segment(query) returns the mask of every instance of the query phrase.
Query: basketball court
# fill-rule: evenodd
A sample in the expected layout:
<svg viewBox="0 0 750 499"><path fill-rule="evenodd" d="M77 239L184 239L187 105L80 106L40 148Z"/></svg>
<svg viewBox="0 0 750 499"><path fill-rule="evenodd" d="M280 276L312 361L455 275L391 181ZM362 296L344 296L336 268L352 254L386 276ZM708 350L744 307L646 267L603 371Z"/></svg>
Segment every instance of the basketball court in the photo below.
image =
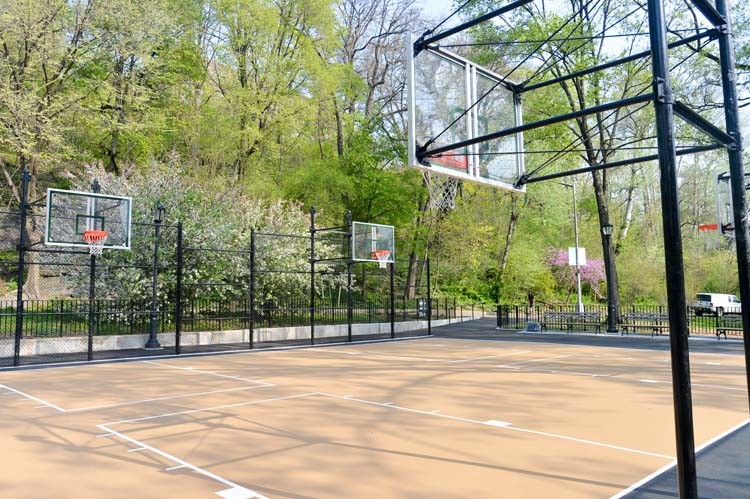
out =
<svg viewBox="0 0 750 499"><path fill-rule="evenodd" d="M1 445L5 457L0 477L6 497L228 497L612 497L674 462L673 408L668 351L516 341L508 342L431 337L421 339L297 349L70 366L33 370L0 372ZM696 443L700 447L745 422L747 402L742 356L695 352L692 356Z"/></svg>

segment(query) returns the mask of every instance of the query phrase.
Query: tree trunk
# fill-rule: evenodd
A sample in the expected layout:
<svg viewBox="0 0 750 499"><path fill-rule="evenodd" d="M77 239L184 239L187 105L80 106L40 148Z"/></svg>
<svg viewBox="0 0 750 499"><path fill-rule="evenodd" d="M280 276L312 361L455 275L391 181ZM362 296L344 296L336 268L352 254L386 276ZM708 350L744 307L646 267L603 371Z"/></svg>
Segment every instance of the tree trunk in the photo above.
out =
<svg viewBox="0 0 750 499"><path fill-rule="evenodd" d="M610 250L615 244L607 245L606 237L600 232L604 263L605 267L612 269L612 273L609 277L612 291L612 296L607 297L616 312L616 322L620 323L620 303L619 284L616 267L615 252ZM606 179L603 172L597 171L592 172L593 183L600 225L600 227L610 223L606 187ZM608 266L609 264L611 258L611 267Z"/></svg>
<svg viewBox="0 0 750 499"><path fill-rule="evenodd" d="M40 283L41 279L40 265L38 263L38 253L34 252L26 252L25 256L26 262L26 278L23 284L24 299L30 300L41 299L42 295ZM19 162L22 171L28 167L30 178L28 186L28 202L30 203L36 200L38 196L37 178L39 169L36 161L25 156L19 156ZM28 216L26 225L23 229L26 246L42 240L42 229L39 223L39 218L34 216ZM29 214L34 214L33 206Z"/></svg>
<svg viewBox="0 0 750 499"><path fill-rule="evenodd" d="M615 255L619 255L623 244L628 235L629 229L632 222L632 218L634 209L634 202L638 168L632 166L631 170L630 181L627 188L626 209L623 223L620 229L618 239L616 244L614 247Z"/></svg>
<svg viewBox="0 0 750 499"><path fill-rule="evenodd" d="M512 238L515 230L519 215L517 208L517 196L511 194L511 209L510 218L500 264L500 274L502 275L506 268L509 256Z"/></svg>

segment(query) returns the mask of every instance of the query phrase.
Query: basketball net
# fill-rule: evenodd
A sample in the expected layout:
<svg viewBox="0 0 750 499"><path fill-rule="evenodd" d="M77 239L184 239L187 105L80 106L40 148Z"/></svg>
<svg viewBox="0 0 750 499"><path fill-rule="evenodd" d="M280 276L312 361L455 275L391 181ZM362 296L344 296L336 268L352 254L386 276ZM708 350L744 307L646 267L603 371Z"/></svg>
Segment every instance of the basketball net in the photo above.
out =
<svg viewBox="0 0 750 499"><path fill-rule="evenodd" d="M382 269L386 268L391 252L388 250L377 250L372 253L372 256L378 260L379 266Z"/></svg>
<svg viewBox="0 0 750 499"><path fill-rule="evenodd" d="M103 230L86 230L83 235L83 239L89 246L89 253L94 256L99 256L103 253L103 248L108 236L108 232Z"/></svg>
<svg viewBox="0 0 750 499"><path fill-rule="evenodd" d="M423 174L425 183L429 191L429 205L432 210L440 212L445 212L455 208L456 202L456 196L459 183L459 179L452 177L424 171Z"/></svg>

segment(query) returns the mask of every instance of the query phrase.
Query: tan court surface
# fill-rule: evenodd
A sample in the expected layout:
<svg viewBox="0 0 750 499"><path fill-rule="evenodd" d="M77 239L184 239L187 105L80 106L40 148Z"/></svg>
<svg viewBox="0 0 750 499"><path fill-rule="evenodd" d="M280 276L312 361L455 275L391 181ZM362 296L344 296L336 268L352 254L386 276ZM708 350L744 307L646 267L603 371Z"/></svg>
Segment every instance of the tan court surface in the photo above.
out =
<svg viewBox="0 0 750 499"><path fill-rule="evenodd" d="M4 372L0 372L0 499L47 498L208 498L243 499L253 497L306 498L448 497L559 498L599 498L612 496L673 461L675 444L668 352L582 346L428 338L408 341ZM698 446L743 421L748 403L741 355L691 354L696 442Z"/></svg>

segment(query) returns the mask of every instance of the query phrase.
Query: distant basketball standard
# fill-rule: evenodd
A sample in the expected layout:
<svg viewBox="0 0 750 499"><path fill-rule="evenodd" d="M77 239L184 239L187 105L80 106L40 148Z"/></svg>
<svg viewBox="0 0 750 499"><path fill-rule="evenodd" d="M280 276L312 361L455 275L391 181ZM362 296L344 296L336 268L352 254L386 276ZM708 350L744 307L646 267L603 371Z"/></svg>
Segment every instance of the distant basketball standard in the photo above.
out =
<svg viewBox="0 0 750 499"><path fill-rule="evenodd" d="M352 227L352 253L351 257L352 261L371 262L378 262L381 268L385 268L387 263L393 263L395 260L395 240L394 242L395 231L393 226L378 224L359 222L353 222Z"/></svg>
<svg viewBox="0 0 750 499"><path fill-rule="evenodd" d="M55 189L48 189L46 210L45 245L90 247L94 244L101 248L129 250L131 242L131 218L132 200L128 197L106 195L102 194Z"/></svg>
<svg viewBox="0 0 750 499"><path fill-rule="evenodd" d="M520 192L525 189L515 185L524 173L523 148L523 135L519 132L485 140L485 136L504 130L510 130L522 123L520 100L511 83L489 70L445 49L414 43L410 37L406 52L408 87L408 165L431 172Z"/></svg>

